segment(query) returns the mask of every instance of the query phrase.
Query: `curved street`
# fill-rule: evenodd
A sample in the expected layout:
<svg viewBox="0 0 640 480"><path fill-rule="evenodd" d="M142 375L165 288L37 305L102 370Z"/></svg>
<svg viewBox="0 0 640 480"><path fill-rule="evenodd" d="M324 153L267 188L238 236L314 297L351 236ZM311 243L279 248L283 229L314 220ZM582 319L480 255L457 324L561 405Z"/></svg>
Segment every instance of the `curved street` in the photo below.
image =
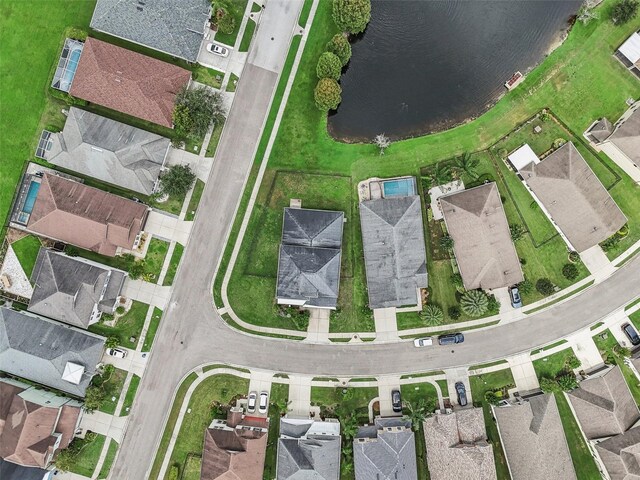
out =
<svg viewBox="0 0 640 480"><path fill-rule="evenodd" d="M523 320L490 329L466 333L466 343L455 347L413 348L413 342L345 344L314 344L249 335L229 327L213 307L211 287L258 144L269 108L297 21L302 1L271 0L265 9L249 59L240 81L238 92L228 119L175 282L169 306L165 311L128 423L126 434L110 476L115 479L141 479L147 477L178 385L191 370L205 363L225 363L255 369L320 376L372 376L417 372L486 362L521 352L527 352L591 325L640 296L640 258L636 257L608 279L584 291L580 295ZM247 301L251 302L251 292L247 292Z"/></svg>

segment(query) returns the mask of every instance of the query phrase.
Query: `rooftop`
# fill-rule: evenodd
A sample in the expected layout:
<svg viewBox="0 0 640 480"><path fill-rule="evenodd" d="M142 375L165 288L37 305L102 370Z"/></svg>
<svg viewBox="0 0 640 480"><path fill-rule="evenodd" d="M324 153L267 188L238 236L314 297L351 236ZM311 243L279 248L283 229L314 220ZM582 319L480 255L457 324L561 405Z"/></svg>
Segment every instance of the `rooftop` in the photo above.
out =
<svg viewBox="0 0 640 480"><path fill-rule="evenodd" d="M495 480L497 477L492 446L487 441L483 412L482 408L472 408L454 412L450 414L438 414L426 419L424 423L424 433L426 445L427 461L431 480L445 480L467 478L472 478L476 480Z"/></svg>
<svg viewBox="0 0 640 480"><path fill-rule="evenodd" d="M180 0L180 8L176 8L175 0L148 0L142 2L115 0L98 0L91 22L91 28L192 62L196 61L204 35L206 23L210 16L211 4L205 0Z"/></svg>
<svg viewBox="0 0 640 480"><path fill-rule="evenodd" d="M142 230L148 211L145 205L118 196L59 176L45 173L43 177L33 209L27 225L27 229L38 234L68 243L109 256L114 256L119 247L128 250L132 249L137 236Z"/></svg>
<svg viewBox="0 0 640 480"><path fill-rule="evenodd" d="M496 183L492 182L480 186L439 198L447 228L454 242L453 247L464 286L467 290L500 288L514 285L523 281L523 276L518 256L512 239L508 222L502 204Z"/></svg>
<svg viewBox="0 0 640 480"><path fill-rule="evenodd" d="M539 157L538 157L528 144L525 144L519 148L509 155L508 159L513 166L518 171L531 163L539 163L540 161Z"/></svg>
<svg viewBox="0 0 640 480"><path fill-rule="evenodd" d="M98 321L100 312L113 313L114 307L123 285L125 276L124 272L100 267L72 257L43 248L41 248L32 274L32 283L35 289L29 304L29 311L82 328L86 328L92 323Z"/></svg>
<svg viewBox="0 0 640 480"><path fill-rule="evenodd" d="M624 433L615 436L596 444L596 449L605 466L611 480L635 480L640 478L640 427L635 427Z"/></svg>
<svg viewBox="0 0 640 480"><path fill-rule="evenodd" d="M619 52L623 54L627 58L630 63L640 67L640 33L635 32L618 48Z"/></svg>
<svg viewBox="0 0 640 480"><path fill-rule="evenodd" d="M427 275L425 245L420 196L401 196L360 202L360 214L369 300L369 307L373 309L413 305L417 304L417 288L427 288Z"/></svg>
<svg viewBox="0 0 640 480"><path fill-rule="evenodd" d="M8 374L23 378L79 397L83 397L92 377L96 372L96 366L101 360L104 348L105 338L100 336L24 312L16 311L0 306L0 362L3 371ZM85 370L81 381L77 384L62 379L68 362L83 366Z"/></svg>
<svg viewBox="0 0 640 480"><path fill-rule="evenodd" d="M189 71L168 63L89 37L85 43L72 86L69 93L73 96L172 129L172 117L176 96L190 81L191 75Z"/></svg>
<svg viewBox="0 0 640 480"><path fill-rule="evenodd" d="M63 132L49 134L48 146L45 150L42 158L55 165L146 195L153 194L170 145L169 139L71 106Z"/></svg>
<svg viewBox="0 0 640 480"><path fill-rule="evenodd" d="M554 394L545 394L533 397L521 404L493 408L493 410L511 474L512 480L543 480L554 479L577 480Z"/></svg>
<svg viewBox="0 0 640 480"><path fill-rule="evenodd" d="M568 142L548 156L537 165L532 163L518 172L549 213L576 251L582 252L598 244L617 232L627 221L625 216L581 155L572 142Z"/></svg>
<svg viewBox="0 0 640 480"><path fill-rule="evenodd" d="M640 108L636 108L631 115L618 125L614 132L607 140L612 143L628 157L634 164L640 168Z"/></svg>

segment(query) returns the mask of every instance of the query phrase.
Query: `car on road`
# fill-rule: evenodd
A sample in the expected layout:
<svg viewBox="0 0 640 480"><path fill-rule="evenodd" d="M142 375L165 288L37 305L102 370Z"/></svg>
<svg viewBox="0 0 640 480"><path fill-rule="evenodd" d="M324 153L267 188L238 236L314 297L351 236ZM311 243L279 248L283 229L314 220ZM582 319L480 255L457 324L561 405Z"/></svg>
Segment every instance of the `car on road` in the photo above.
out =
<svg viewBox="0 0 640 480"><path fill-rule="evenodd" d="M268 394L266 391L262 391L260 394L259 408L259 412L261 413L265 413L267 412L268 402Z"/></svg>
<svg viewBox="0 0 640 480"><path fill-rule="evenodd" d="M449 345L463 343L464 341L464 335L461 333L455 333L451 334L446 334L438 336L438 341L440 345Z"/></svg>
<svg viewBox="0 0 640 480"><path fill-rule="evenodd" d="M414 339L414 346L418 348L429 346L433 346L433 341L431 337L422 337L424 338L420 338Z"/></svg>
<svg viewBox="0 0 640 480"><path fill-rule="evenodd" d="M402 405L401 394L399 390L395 389L391 391L392 407L392 408L394 412L398 413L402 411Z"/></svg>
<svg viewBox="0 0 640 480"><path fill-rule="evenodd" d="M626 324L622 325L622 329L626 335L629 339L632 345L636 346L640 344L640 337L634 328L630 323L624 323Z"/></svg>
<svg viewBox="0 0 640 480"><path fill-rule="evenodd" d="M257 393L254 391L250 392L250 393L248 397L247 410L248 413L254 413L256 408Z"/></svg>
<svg viewBox="0 0 640 480"><path fill-rule="evenodd" d="M229 49L218 44L213 43L209 43L206 48L207 48L207 51L213 54L218 55L223 57L227 57L229 54Z"/></svg>
<svg viewBox="0 0 640 480"><path fill-rule="evenodd" d="M456 382L455 387L458 399L458 402L460 406L466 406L467 404L466 390L465 386L463 382Z"/></svg>
<svg viewBox="0 0 640 480"><path fill-rule="evenodd" d="M117 348L110 348L106 350L107 355L112 356L118 358L122 358L122 359L126 357L127 353L125 350Z"/></svg>
<svg viewBox="0 0 640 480"><path fill-rule="evenodd" d="M509 293L512 307L515 308L520 308L523 306L521 298L518 287L514 286L509 289Z"/></svg>

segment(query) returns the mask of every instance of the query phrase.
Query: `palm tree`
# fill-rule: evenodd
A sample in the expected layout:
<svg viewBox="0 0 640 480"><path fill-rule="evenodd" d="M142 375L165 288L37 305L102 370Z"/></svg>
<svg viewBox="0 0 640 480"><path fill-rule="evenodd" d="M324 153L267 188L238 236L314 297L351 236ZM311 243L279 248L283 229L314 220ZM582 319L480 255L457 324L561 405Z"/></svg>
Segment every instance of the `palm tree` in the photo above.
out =
<svg viewBox="0 0 640 480"><path fill-rule="evenodd" d="M440 186L450 182L452 179L451 170L450 166L442 162L438 162L435 166L430 176L430 180L433 186ZM441 191L445 192L444 191L441 187Z"/></svg>
<svg viewBox="0 0 640 480"><path fill-rule="evenodd" d="M404 417L412 422L412 429L415 431L419 431L420 426L431 413L431 411L435 410L435 405L432 400L429 404L426 399L421 398L414 402L403 402L403 406L410 412Z"/></svg>
<svg viewBox="0 0 640 480"><path fill-rule="evenodd" d="M478 317L487 312L489 304L489 300L486 294L481 290L472 290L464 293L461 298L460 302L463 312L473 317Z"/></svg>
<svg viewBox="0 0 640 480"><path fill-rule="evenodd" d="M476 179L478 176L476 169L480 163L478 159L473 157L469 152L465 152L462 156L460 156L455 159L455 163L456 167L460 173L464 173L472 179Z"/></svg>
<svg viewBox="0 0 640 480"><path fill-rule="evenodd" d="M420 314L422 320L429 326L436 326L441 325L444 319L444 315L442 309L438 306L433 304L429 304L424 308Z"/></svg>

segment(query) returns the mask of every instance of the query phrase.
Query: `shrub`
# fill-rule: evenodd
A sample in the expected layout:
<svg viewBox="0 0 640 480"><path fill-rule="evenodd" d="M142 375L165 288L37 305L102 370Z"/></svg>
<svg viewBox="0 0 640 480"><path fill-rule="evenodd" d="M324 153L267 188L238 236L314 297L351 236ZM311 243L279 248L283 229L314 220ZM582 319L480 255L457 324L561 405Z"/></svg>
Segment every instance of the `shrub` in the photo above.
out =
<svg viewBox="0 0 640 480"><path fill-rule="evenodd" d="M108 348L114 348L118 346L119 342L119 341L118 337L113 336L109 336L106 340L105 343L105 347Z"/></svg>
<svg viewBox="0 0 640 480"><path fill-rule="evenodd" d="M535 200L530 203L530 208L533 210L537 210L539 207L538 203Z"/></svg>
<svg viewBox="0 0 640 480"><path fill-rule="evenodd" d="M557 149L564 145L566 142L566 140L562 138L558 138L554 140L553 145L552 145L554 149Z"/></svg>
<svg viewBox="0 0 640 480"><path fill-rule="evenodd" d="M568 357L565 363L566 367L567 367L572 370L579 368L582 364L580 360L574 355L570 355L572 356Z"/></svg>
<svg viewBox="0 0 640 480"><path fill-rule="evenodd" d="M364 32L371 16L371 0L333 0L333 18L335 23L338 28L345 32L356 34Z"/></svg>
<svg viewBox="0 0 640 480"><path fill-rule="evenodd" d="M576 265L572 263L568 263L563 266L562 271L563 276L569 280L574 280L578 277L579 273L578 269Z"/></svg>
<svg viewBox="0 0 640 480"><path fill-rule="evenodd" d="M559 392L561 389L556 379L546 377L540 378L540 388L544 393L548 393Z"/></svg>
<svg viewBox="0 0 640 480"><path fill-rule="evenodd" d="M604 241L600 244L601 248L606 252L610 251L618 245L621 237L617 235L613 235Z"/></svg>
<svg viewBox="0 0 640 480"><path fill-rule="evenodd" d="M104 400L105 394L101 387L92 385L87 388L85 393L84 406L83 404L84 410L90 413L100 408L101 405Z"/></svg>
<svg viewBox="0 0 640 480"><path fill-rule="evenodd" d="M500 302L496 299L495 295L489 295L488 298L488 306L487 310L492 313L496 314L499 313L500 307Z"/></svg>
<svg viewBox="0 0 640 480"><path fill-rule="evenodd" d="M569 254L569 260L574 263L580 263L581 261L581 259L579 253L575 251L571 251Z"/></svg>
<svg viewBox="0 0 640 480"><path fill-rule="evenodd" d="M423 310L420 315L423 321L429 326L437 326L443 324L444 316L442 310L439 306L432 304L428 304Z"/></svg>
<svg viewBox="0 0 640 480"><path fill-rule="evenodd" d="M498 156L502 159L506 159L508 155L508 151L506 149L502 148L498 150Z"/></svg>
<svg viewBox="0 0 640 480"><path fill-rule="evenodd" d="M78 256L80 252L79 248L72 245L67 245L64 250L64 252L67 256L72 257L76 257Z"/></svg>
<svg viewBox="0 0 640 480"><path fill-rule="evenodd" d="M487 312L489 304L489 300L486 294L481 290L472 290L464 293L461 298L460 302L462 311L468 315L474 317L478 317Z"/></svg>
<svg viewBox="0 0 640 480"><path fill-rule="evenodd" d="M125 313L125 307L123 306L118 306L115 311L118 315L121 315Z"/></svg>
<svg viewBox="0 0 640 480"><path fill-rule="evenodd" d="M461 277L460 273L456 273L451 276L451 280L452 284L457 288L455 289L460 289L464 288L463 283L462 277Z"/></svg>
<svg viewBox="0 0 640 480"><path fill-rule="evenodd" d="M500 399L496 394L495 392L491 391L487 391L484 396L486 401L490 404L496 406L499 404Z"/></svg>
<svg viewBox="0 0 640 480"><path fill-rule="evenodd" d="M624 224L615 234L621 237L625 237L627 236L629 232L629 228L628 224Z"/></svg>
<svg viewBox="0 0 640 480"><path fill-rule="evenodd" d="M328 78L323 78L318 81L314 91L314 97L317 108L322 111L336 110L341 101L341 95L342 91L340 86L334 79Z"/></svg>
<svg viewBox="0 0 640 480"><path fill-rule="evenodd" d="M235 19L232 14L230 14L226 8L217 8L215 15L215 23L221 33L229 35L233 33L235 29Z"/></svg>
<svg viewBox="0 0 640 480"><path fill-rule="evenodd" d="M460 319L461 315L461 311L459 307L455 306L450 306L452 307L449 307L447 312L449 317L454 320Z"/></svg>
<svg viewBox="0 0 640 480"><path fill-rule="evenodd" d="M559 387L562 391L569 391L573 390L578 387L578 383L575 374L564 374L557 377L557 383Z"/></svg>
<svg viewBox="0 0 640 480"><path fill-rule="evenodd" d="M189 165L181 165L180 164L171 166L168 170L164 172L160 178L160 191L164 194L170 196L181 197L186 194L196 181L196 175L192 171Z"/></svg>
<svg viewBox="0 0 640 480"><path fill-rule="evenodd" d="M336 55L340 60L342 66L344 66L348 63L350 59L352 54L352 50L351 45L347 38L341 34L337 34L327 43L326 47L327 51L332 53Z"/></svg>
<svg viewBox="0 0 640 480"><path fill-rule="evenodd" d="M525 228L520 224L510 224L509 226L511 237L514 242L520 239L524 236L525 230Z"/></svg>
<svg viewBox="0 0 640 480"><path fill-rule="evenodd" d="M524 295L531 293L533 289L533 285L532 284L529 280L525 279L523 281L518 284L518 288L521 294L526 294Z"/></svg>
<svg viewBox="0 0 640 480"><path fill-rule="evenodd" d="M143 274L144 272L145 263L143 259L142 261L134 261L129 267L128 271L129 277L133 280L139 279Z"/></svg>
<svg viewBox="0 0 640 480"><path fill-rule="evenodd" d="M613 7L611 11L611 18L614 24L619 25L626 23L635 17L637 14L639 4L638 0L619 0Z"/></svg>
<svg viewBox="0 0 640 480"><path fill-rule="evenodd" d="M540 120L544 122L545 122L549 119L549 115L547 111L545 110L543 110L540 115Z"/></svg>
<svg viewBox="0 0 640 480"><path fill-rule="evenodd" d="M320 57L317 64L316 71L317 75L319 79L326 78L330 78L337 80L340 78L342 65L339 57L334 54L330 52L324 52Z"/></svg>
<svg viewBox="0 0 640 480"><path fill-rule="evenodd" d="M65 32L67 37L73 39L81 41L85 41L88 35L88 33L84 30L73 27L69 27Z"/></svg>
<svg viewBox="0 0 640 480"><path fill-rule="evenodd" d="M543 279L539 279L536 283L536 287L537 291L543 295L547 296L552 294L554 291L554 286L552 282L548 279L546 278L541 278Z"/></svg>
<svg viewBox="0 0 640 480"><path fill-rule="evenodd" d="M168 476L168 480L178 480L180 471L178 465L174 464L175 465L171 465Z"/></svg>
<svg viewBox="0 0 640 480"><path fill-rule="evenodd" d="M449 235L443 235L440 239L439 243L442 248L448 250L452 249L453 248L454 242L453 238Z"/></svg>

